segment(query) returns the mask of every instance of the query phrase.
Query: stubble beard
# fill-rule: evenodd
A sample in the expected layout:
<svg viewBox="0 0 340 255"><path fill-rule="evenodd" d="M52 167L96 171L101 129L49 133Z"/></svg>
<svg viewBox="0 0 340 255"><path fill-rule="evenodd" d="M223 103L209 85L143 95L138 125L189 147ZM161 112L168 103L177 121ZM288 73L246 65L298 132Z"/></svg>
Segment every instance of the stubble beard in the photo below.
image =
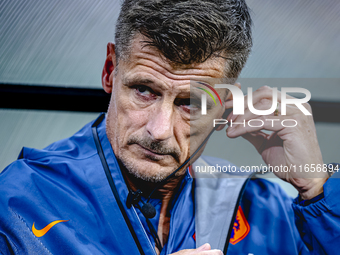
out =
<svg viewBox="0 0 340 255"><path fill-rule="evenodd" d="M136 162L127 155L126 151L118 146L120 142L118 136L116 136L113 130L117 130L119 126L115 125L111 126L110 120L109 115L109 110L108 115L106 122L106 132L112 148L117 159L123 169L121 169L136 178L140 179L144 181L155 183L160 182L167 177L177 169L177 163L172 169L168 167L164 168L161 166L148 167L147 164L156 164L154 163L149 163L146 159L142 170L141 164ZM115 145L117 145L115 149Z"/></svg>
<svg viewBox="0 0 340 255"><path fill-rule="evenodd" d="M144 181L155 183L160 182L162 181L177 169L177 167L174 167L173 169L165 171L163 170L162 172L162 167L159 167L159 170L149 169L146 165L143 169L130 159L131 158L126 157L124 153L120 153L120 154L119 158L117 158L123 166L126 171L133 176Z"/></svg>

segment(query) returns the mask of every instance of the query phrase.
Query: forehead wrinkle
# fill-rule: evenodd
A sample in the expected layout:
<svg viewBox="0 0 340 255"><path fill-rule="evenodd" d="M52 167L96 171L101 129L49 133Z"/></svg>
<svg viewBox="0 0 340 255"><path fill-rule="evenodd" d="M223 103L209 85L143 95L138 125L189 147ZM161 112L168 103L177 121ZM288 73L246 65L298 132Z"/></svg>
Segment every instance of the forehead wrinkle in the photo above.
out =
<svg viewBox="0 0 340 255"><path fill-rule="evenodd" d="M145 85L149 85L153 84L160 88L162 90L168 90L171 94L182 93L190 90L190 82L187 80L179 80L181 81L176 80L176 81L169 79L166 76L166 80L165 80L158 77L157 78L158 72L156 76L153 69L150 70L153 72L143 70L145 67L145 65L141 65L143 69L136 71L135 72L133 67L128 73L123 74L123 76L122 80L123 84L135 83L139 83ZM145 68L149 69L149 67Z"/></svg>
<svg viewBox="0 0 340 255"><path fill-rule="evenodd" d="M143 85L147 85L154 84L161 87L162 88L167 88L169 87L168 84L161 79L158 78L152 73L141 70L134 72L133 73L134 69L133 67L129 72L123 74L123 76L122 80L123 84L138 83L142 84Z"/></svg>
<svg viewBox="0 0 340 255"><path fill-rule="evenodd" d="M130 70L127 72L143 73L142 76L150 75L154 77L158 82L158 80L162 81L162 80L159 76L165 77L168 80L167 83L171 83L176 81L182 84L179 85L185 85L190 82L191 79L193 75L168 75L169 73L168 72L164 72L164 68L155 63L154 61L150 60L151 61L145 59L141 60L135 61L130 61ZM201 76L196 76L196 79ZM202 77L206 78L207 77L203 76ZM179 86L178 84L175 86Z"/></svg>
<svg viewBox="0 0 340 255"><path fill-rule="evenodd" d="M139 59L136 61L154 68L158 71L162 73L172 79L187 79L187 76L192 76L194 75L198 77L208 77L215 78L222 77L223 72L223 68L219 69L216 67L219 65L213 65L218 61L214 60L208 60L212 64L206 62L194 65L190 65L182 66L186 68L177 68L172 66L167 62L162 59L158 56L153 54L145 53L139 53L135 56Z"/></svg>
<svg viewBox="0 0 340 255"><path fill-rule="evenodd" d="M176 85L172 84L172 86L176 86L177 87L183 85L190 85L191 80L199 80L201 79L206 80L207 78L211 78L211 76L206 74L207 75L201 75L201 73L197 74L189 73L191 74L177 75L173 74L170 72L165 71L165 69L157 64L155 66L155 62L151 60L144 59L141 61L134 62L134 67L132 67L132 71L136 68L140 69L139 68L149 74L150 74L158 80L162 80L159 76L165 77L167 79L166 83L173 83L177 81L178 82L182 83L184 84L179 84L177 83ZM214 86L214 83L210 85ZM139 69L138 72L140 71Z"/></svg>

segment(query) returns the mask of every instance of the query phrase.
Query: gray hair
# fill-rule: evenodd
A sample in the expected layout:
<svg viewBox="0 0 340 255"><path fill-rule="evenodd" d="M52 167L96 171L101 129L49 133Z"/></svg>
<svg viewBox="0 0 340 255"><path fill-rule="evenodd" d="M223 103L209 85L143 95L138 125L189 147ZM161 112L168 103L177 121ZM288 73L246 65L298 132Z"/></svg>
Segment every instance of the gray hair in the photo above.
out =
<svg viewBox="0 0 340 255"><path fill-rule="evenodd" d="M133 38L138 34L144 35L147 39L144 43L149 46L155 46L172 64L183 64L202 63L211 57L221 57L226 59L226 70L225 75L229 78L237 78L243 67L249 55L252 45L252 36L251 31L252 21L245 0L125 0L122 5L120 14L117 23L115 37L117 60L124 59L129 55L129 51Z"/></svg>

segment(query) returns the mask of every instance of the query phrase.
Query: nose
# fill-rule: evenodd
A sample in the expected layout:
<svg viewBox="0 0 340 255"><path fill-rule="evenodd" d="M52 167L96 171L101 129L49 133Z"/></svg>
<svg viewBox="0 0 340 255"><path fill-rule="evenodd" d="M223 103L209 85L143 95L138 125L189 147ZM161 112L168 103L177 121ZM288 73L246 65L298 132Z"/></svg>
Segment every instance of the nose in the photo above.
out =
<svg viewBox="0 0 340 255"><path fill-rule="evenodd" d="M147 132L151 135L154 140L163 141L161 140L166 140L173 136L173 127L174 123L173 118L173 106L164 102L163 102L161 106L157 106L153 109L155 110L151 112L150 111L149 120L146 126Z"/></svg>

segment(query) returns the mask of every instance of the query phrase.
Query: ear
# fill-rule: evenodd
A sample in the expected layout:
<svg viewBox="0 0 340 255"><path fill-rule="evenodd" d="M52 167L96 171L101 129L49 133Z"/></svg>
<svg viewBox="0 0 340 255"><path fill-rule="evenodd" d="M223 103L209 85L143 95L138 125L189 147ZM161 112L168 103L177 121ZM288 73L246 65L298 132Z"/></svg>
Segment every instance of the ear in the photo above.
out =
<svg viewBox="0 0 340 255"><path fill-rule="evenodd" d="M222 117L223 119L227 119L229 115L230 115L232 111L233 101L233 96L231 92L229 91L227 96L225 98L225 111ZM225 123L224 125L220 125L215 129L218 131L222 130L226 125ZM237 86L240 90L241 88L241 84L239 83L235 83L234 86Z"/></svg>
<svg viewBox="0 0 340 255"><path fill-rule="evenodd" d="M109 42L107 45L107 54L102 73L102 84L103 88L106 93L111 93L112 91L113 82L114 78L114 70L116 66L116 59L115 46L114 44Z"/></svg>

